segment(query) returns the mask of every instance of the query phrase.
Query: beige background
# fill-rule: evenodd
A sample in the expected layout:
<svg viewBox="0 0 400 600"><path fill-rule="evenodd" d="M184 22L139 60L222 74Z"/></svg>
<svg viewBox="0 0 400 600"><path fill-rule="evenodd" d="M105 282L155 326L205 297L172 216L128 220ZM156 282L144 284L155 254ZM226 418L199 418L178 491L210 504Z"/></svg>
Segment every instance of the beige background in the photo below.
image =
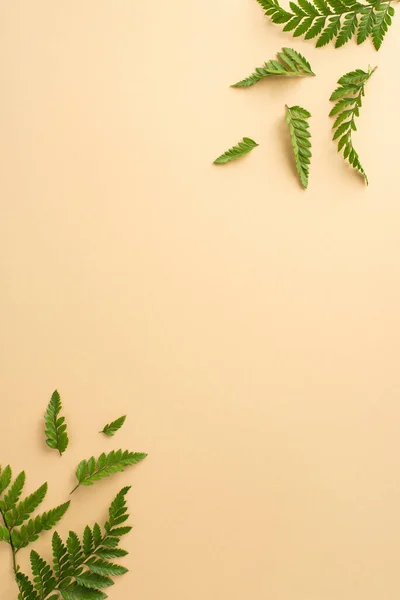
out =
<svg viewBox="0 0 400 600"><path fill-rule="evenodd" d="M109 591L112 600L244 600L398 600L400 589L398 570L400 545L399 398L400 206L398 188L398 118L400 30L396 20L379 55L370 44L316 50L311 42L295 41L267 21L255 0L173 0L167 3L130 0L0 0L0 142L1 378L1 462L27 471L30 492L47 478L51 487L45 507L64 501L72 485L74 468L81 458L118 446L150 452L148 460L136 469L78 493L61 531L103 518L106 505L120 487L133 483L130 505L135 529L128 541L130 574ZM370 64L380 66L369 85L355 144L371 180L369 190L337 154L331 139L328 98L340 74ZM283 121L284 103L303 105L313 113L313 160L309 192L302 192L294 174ZM285 44L305 53L319 77L300 81L266 82L250 90L232 90L228 86L274 55ZM42 413L55 386L62 392L72 443L62 461L43 445ZM212 159L246 135L261 143L245 160L220 168L211 165ZM6 547L0 549L0 599L16 600ZM104 440L97 433L104 423L126 412L130 418L115 440ZM50 534L38 546L48 555Z"/></svg>

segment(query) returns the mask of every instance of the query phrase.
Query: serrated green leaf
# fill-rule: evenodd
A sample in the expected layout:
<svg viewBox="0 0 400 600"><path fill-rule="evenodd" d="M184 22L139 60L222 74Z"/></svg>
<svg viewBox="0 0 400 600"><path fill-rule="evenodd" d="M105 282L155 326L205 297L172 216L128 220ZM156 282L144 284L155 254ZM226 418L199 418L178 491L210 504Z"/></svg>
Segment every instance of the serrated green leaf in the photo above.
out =
<svg viewBox="0 0 400 600"><path fill-rule="evenodd" d="M0 468L0 496L7 489L10 483L12 478L12 473L11 468L8 464L2 471Z"/></svg>
<svg viewBox="0 0 400 600"><path fill-rule="evenodd" d="M101 575L108 576L119 576L124 574L128 572L128 569L120 565L115 564L105 560L92 558L86 562L86 566L94 573Z"/></svg>
<svg viewBox="0 0 400 600"><path fill-rule="evenodd" d="M309 135L308 129L309 125L307 121L312 115L305 109L299 106L294 106L292 107L286 107L286 121L289 127L293 151L294 153L296 168L298 172L302 186L307 189L308 185L309 168L311 152L308 148L312 146L308 139ZM304 140L307 140L306 144Z"/></svg>
<svg viewBox="0 0 400 600"><path fill-rule="evenodd" d="M103 600L107 598L106 594L98 590L91 589L75 584L75 585L61 591L62 598L65 600Z"/></svg>
<svg viewBox="0 0 400 600"><path fill-rule="evenodd" d="M126 419L126 415L124 415L117 419L106 425L101 432L107 436L111 437L115 435L115 434L124 424Z"/></svg>
<svg viewBox="0 0 400 600"><path fill-rule="evenodd" d="M5 513L5 518L8 526L13 527L21 525L36 509L43 501L46 495L48 487L47 482L42 485L34 492L28 496L13 508Z"/></svg>
<svg viewBox="0 0 400 600"><path fill-rule="evenodd" d="M78 584L88 588L97 589L101 589L112 586L115 583L108 577L89 571L85 571L75 578Z"/></svg>
<svg viewBox="0 0 400 600"><path fill-rule="evenodd" d="M337 116L333 125L333 140L338 140L338 152L343 151L343 157L357 170L362 174L368 185L368 179L363 166L362 166L357 153L353 146L352 139L352 131L356 131L355 119L359 114L359 108L361 105L361 100L365 92L365 85L375 70L370 68L367 72L360 69L347 73L340 78L338 82L339 86L331 96L331 101L336 101L334 108L330 112L330 116Z"/></svg>
<svg viewBox="0 0 400 600"><path fill-rule="evenodd" d="M257 68L253 74L233 85L232 87L250 87L262 79L274 76L297 77L314 76L314 74L309 63L301 54L290 48L283 48L282 51L277 54L279 61L270 60L270 61L264 63L263 67ZM288 23L285 28L291 28Z"/></svg>
<svg viewBox="0 0 400 600"><path fill-rule="evenodd" d="M244 137L243 141L239 142L237 146L234 146L214 160L214 164L225 164L231 161L242 157L259 145L250 138Z"/></svg>
<svg viewBox="0 0 400 600"><path fill-rule="evenodd" d="M62 409L61 397L56 389L53 393L45 414L45 427L46 443L50 448L58 450L61 456L64 453L68 446L69 440L64 417L58 417Z"/></svg>
<svg viewBox="0 0 400 600"><path fill-rule="evenodd" d="M0 526L0 542L9 542L10 538L10 535L8 530L6 527Z"/></svg>
<svg viewBox="0 0 400 600"><path fill-rule="evenodd" d="M56 579L54 578L53 571L43 558L35 551L31 551L30 556L31 568L34 579L34 587L39 593L40 598L44 598L50 594L56 587Z"/></svg>
<svg viewBox="0 0 400 600"><path fill-rule="evenodd" d="M317 38L316 46L321 47L331 42L335 42L335 47L340 47L355 36L358 44L363 43L367 38L371 38L377 51L381 46L385 35L392 21L394 10L390 2L382 2L378 0L371 0L365 4L356 0L300 0L290 2L290 11L283 9L277 0L257 0L266 13L274 23L284 25L284 31L292 31L294 37L303 36L307 39Z"/></svg>
<svg viewBox="0 0 400 600"><path fill-rule="evenodd" d="M3 500L0 500L0 508L4 513L14 508L19 499L23 489L25 482L25 472L21 472L16 478L9 490L7 495L6 493Z"/></svg>
<svg viewBox="0 0 400 600"><path fill-rule="evenodd" d="M30 519L27 524L22 525L20 529L13 529L12 533L12 537L15 548L18 550L27 546L31 543L37 540L41 532L51 530L61 519L69 508L70 503L69 501L36 517L34 519Z"/></svg>

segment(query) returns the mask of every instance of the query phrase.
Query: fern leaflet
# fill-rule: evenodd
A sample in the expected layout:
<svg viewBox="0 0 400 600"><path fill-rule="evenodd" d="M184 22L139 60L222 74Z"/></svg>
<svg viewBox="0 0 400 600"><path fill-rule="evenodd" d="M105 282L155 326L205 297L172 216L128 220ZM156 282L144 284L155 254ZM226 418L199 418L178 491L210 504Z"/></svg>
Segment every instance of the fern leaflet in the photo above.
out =
<svg viewBox="0 0 400 600"><path fill-rule="evenodd" d="M281 52L277 53L279 61L273 60L264 63L263 67L256 68L254 73L248 77L232 86L233 87L248 87L252 86L264 78L267 78L273 76L288 76L293 77L314 76L314 74L309 63L301 54L290 48L283 48Z"/></svg>
<svg viewBox="0 0 400 600"><path fill-rule="evenodd" d="M106 425L100 433L102 433L110 437L114 436L117 431L124 425L126 419L126 415L122 416L109 424Z"/></svg>
<svg viewBox="0 0 400 600"><path fill-rule="evenodd" d="M46 443L50 448L59 450L60 456L64 453L68 446L69 440L67 432L67 427L65 423L65 417L59 417L62 407L61 399L57 389L53 393L45 414L45 425Z"/></svg>
<svg viewBox="0 0 400 600"><path fill-rule="evenodd" d="M329 115L336 117L333 126L334 133L333 138L338 144L338 152L343 151L344 158L347 159L351 166L362 174L368 185L368 178L357 153L353 146L352 139L352 132L358 130L354 119L359 116L359 111L362 105L362 99L365 94L365 85L375 70L370 68L367 72L360 69L348 73L339 79L338 83L339 85L332 94L330 98L335 104Z"/></svg>
<svg viewBox="0 0 400 600"><path fill-rule="evenodd" d="M113 451L108 454L102 453L97 460L93 456L88 460L81 461L76 470L76 475L78 482L77 486L72 490L71 494L81 485L86 486L90 486L99 480L109 476L114 473L123 471L127 467L135 464L143 460L147 455L146 453L134 452L118 450L119 451Z"/></svg>
<svg viewBox="0 0 400 600"><path fill-rule="evenodd" d="M301 182L304 188L308 187L309 168L311 155L311 147L309 125L307 121L311 116L310 112L299 106L290 107L286 106L286 122L289 128L296 166Z"/></svg>
<svg viewBox="0 0 400 600"><path fill-rule="evenodd" d="M286 10L279 4L279 0L257 0L274 23L283 25L283 31L292 31L294 37L303 36L307 39L316 38L316 46L321 47L335 40L335 48L342 46L355 36L358 45L363 43L367 38L371 38L376 49L379 50L390 25L395 12L390 0L386 1L374 0L363 2L356 0L299 0L290 2L290 10Z"/></svg>
<svg viewBox="0 0 400 600"><path fill-rule="evenodd" d="M248 137L244 137L242 141L238 143L238 145L231 148L214 160L214 164L224 164L241 157L250 152L259 145L254 141Z"/></svg>

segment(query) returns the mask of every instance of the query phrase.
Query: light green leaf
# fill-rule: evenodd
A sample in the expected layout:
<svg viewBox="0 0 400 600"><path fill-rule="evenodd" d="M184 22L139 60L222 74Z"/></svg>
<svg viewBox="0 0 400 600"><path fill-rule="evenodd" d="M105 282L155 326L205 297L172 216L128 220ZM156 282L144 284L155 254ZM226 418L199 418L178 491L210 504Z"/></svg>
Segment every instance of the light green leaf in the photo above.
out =
<svg viewBox="0 0 400 600"><path fill-rule="evenodd" d="M67 432L67 428L64 417L58 417L62 409L61 397L56 389L53 393L45 414L45 425L46 443L50 448L58 450L61 456L64 453L68 446L69 440Z"/></svg>
<svg viewBox="0 0 400 600"><path fill-rule="evenodd" d="M102 433L110 437L114 436L117 431L124 425L126 419L126 415L124 415L109 424L106 425L100 433Z"/></svg>
<svg viewBox="0 0 400 600"><path fill-rule="evenodd" d="M313 76L314 74L309 63L301 54L294 50L289 48L283 48L281 52L277 54L279 61L269 61L264 63L263 67L257 68L253 74L233 85L232 87L248 87L252 86L262 79L274 76L296 77Z"/></svg>
<svg viewBox="0 0 400 600"><path fill-rule="evenodd" d="M244 137L242 141L238 143L238 145L231 148L214 160L214 164L224 164L241 157L250 152L259 145L250 138Z"/></svg>
<svg viewBox="0 0 400 600"><path fill-rule="evenodd" d="M78 484L71 493L73 493L80 485L91 486L97 481L118 472L124 471L126 467L136 464L146 458L147 454L145 453L118 450L110 452L107 456L105 453L101 454L97 460L93 457L88 460L84 460L77 466L76 475Z"/></svg>
<svg viewBox="0 0 400 600"><path fill-rule="evenodd" d="M309 169L311 154L311 146L308 119L312 116L307 110L299 106L294 106L290 107L286 106L286 121L289 127L291 139L295 160L296 168L298 172L302 186L308 188Z"/></svg>
<svg viewBox="0 0 400 600"><path fill-rule="evenodd" d="M360 161L358 154L353 146L352 137L352 131L356 130L355 118L358 116L365 90L365 85L375 70L370 68L367 72L360 69L347 73L340 78L338 82L339 86L331 95L330 100L336 102L333 108L330 112L330 116L337 116L333 125L333 140L338 140L338 152L343 151L343 156L350 164L355 169L364 177L366 183L368 184L368 179L365 170Z"/></svg>

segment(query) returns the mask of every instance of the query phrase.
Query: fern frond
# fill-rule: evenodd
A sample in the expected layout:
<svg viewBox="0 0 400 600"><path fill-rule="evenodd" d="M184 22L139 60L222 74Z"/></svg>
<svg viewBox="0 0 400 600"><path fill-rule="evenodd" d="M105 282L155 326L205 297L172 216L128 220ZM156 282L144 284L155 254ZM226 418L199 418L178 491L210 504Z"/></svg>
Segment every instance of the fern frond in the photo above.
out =
<svg viewBox="0 0 400 600"><path fill-rule="evenodd" d="M251 139L245 136L242 141L238 143L238 145L231 148L214 160L214 164L224 164L236 159L240 158L258 146L256 142Z"/></svg>
<svg viewBox="0 0 400 600"><path fill-rule="evenodd" d="M355 36L358 44L363 43L367 38L371 38L376 49L379 50L390 25L395 12L390 0L386 1L374 0L365 1L351 0L299 0L290 2L290 12L280 6L278 0L258 0L266 15L270 17L273 23L283 25L283 31L292 31L294 37L303 36L307 39L316 38L316 46L321 47L334 41L337 48L342 46Z"/></svg>
<svg viewBox="0 0 400 600"><path fill-rule="evenodd" d="M56 389L53 393L45 414L45 425L46 443L50 448L59 450L60 456L64 453L68 446L69 440L67 432L67 427L65 421L65 417L58 417L62 409L61 397Z"/></svg>
<svg viewBox="0 0 400 600"><path fill-rule="evenodd" d="M13 527L21 525L24 521L28 519L29 517L43 501L47 493L48 486L46 482L44 484L18 504L4 514L8 526Z"/></svg>
<svg viewBox="0 0 400 600"><path fill-rule="evenodd" d="M117 431L124 425L126 419L126 415L122 416L109 424L106 425L100 433L102 433L110 437L114 436Z"/></svg>
<svg viewBox="0 0 400 600"><path fill-rule="evenodd" d="M365 85L375 70L370 68L367 72L360 69L350 72L341 77L338 82L339 85L332 94L330 98L335 104L329 115L336 117L333 127L334 133L333 138L338 144L338 152L343 151L343 155L354 169L358 170L368 185L368 178L357 153L353 146L352 139L352 132L357 130L355 118L359 116L359 111L362 105L362 99L365 93Z"/></svg>
<svg viewBox="0 0 400 600"><path fill-rule="evenodd" d="M296 166L301 182L304 188L308 187L309 168L311 155L311 146L308 120L311 116L310 112L299 106L290 107L286 106L286 122L289 128Z"/></svg>
<svg viewBox="0 0 400 600"><path fill-rule="evenodd" d="M36 551L31 551L30 556L31 567L34 584L34 588L38 591L40 598L45 598L56 588L56 581L52 569L40 555Z"/></svg>
<svg viewBox="0 0 400 600"><path fill-rule="evenodd" d="M109 517L103 531L97 523L92 529L86 525L83 534L83 547L77 533L70 531L65 545L57 532L53 534L52 542L53 556L53 569L35 552L31 551L31 567L34 580L33 585L27 576L21 575L20 592L24 594L22 600L49 600L57 598L59 593L64 600L99 600L107 597L102 590L112 585L114 577L124 575L129 570L107 559L112 558L118 558L127 555L127 551L117 548L121 537L132 528L128 527L116 527L127 518L126 495L130 488L125 486L116 496L109 507ZM54 592L54 596L48 599L47 595Z"/></svg>
<svg viewBox="0 0 400 600"><path fill-rule="evenodd" d="M310 65L306 59L301 54L290 48L283 48L281 52L277 53L279 61L273 60L264 63L263 67L257 68L254 73L245 79L231 86L234 87L248 87L252 86L264 78L275 76L298 77L311 76L315 75L312 70Z"/></svg>
<svg viewBox="0 0 400 600"><path fill-rule="evenodd" d="M14 508L18 501L21 495L25 482L25 472L21 472L16 478L10 488L8 492L0 502L0 509L4 512L10 511Z"/></svg>
<svg viewBox="0 0 400 600"><path fill-rule="evenodd" d="M34 588L33 584L28 577L20 571L16 573L16 577L20 593L19 596L20 600L40 600L39 596L37 592Z"/></svg>
<svg viewBox="0 0 400 600"><path fill-rule="evenodd" d="M147 454L145 453L118 450L110 452L107 456L104 452L97 460L93 456L88 460L84 460L77 466L76 475L78 482L72 493L81 485L86 486L90 486L99 480L109 476L114 473L123 471L127 467L136 464L146 458Z"/></svg>
<svg viewBox="0 0 400 600"><path fill-rule="evenodd" d="M17 551L35 541L39 538L40 533L51 530L61 519L69 507L70 503L69 501L36 517L34 519L30 519L26 525L22 525L21 529L13 529L11 534L13 543Z"/></svg>
<svg viewBox="0 0 400 600"><path fill-rule="evenodd" d="M7 489L10 483L12 478L12 473L11 468L8 464L3 471L0 467L0 496Z"/></svg>

